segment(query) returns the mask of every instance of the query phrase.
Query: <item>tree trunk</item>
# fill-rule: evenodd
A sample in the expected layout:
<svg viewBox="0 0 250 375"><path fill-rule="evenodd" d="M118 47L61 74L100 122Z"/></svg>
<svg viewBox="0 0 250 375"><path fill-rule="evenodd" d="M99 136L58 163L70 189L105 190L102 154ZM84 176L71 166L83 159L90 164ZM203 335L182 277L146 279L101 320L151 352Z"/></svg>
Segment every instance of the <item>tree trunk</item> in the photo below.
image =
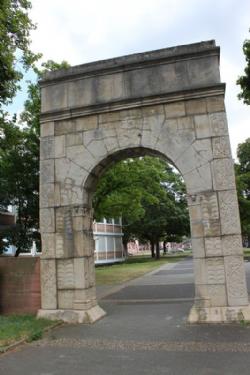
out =
<svg viewBox="0 0 250 375"><path fill-rule="evenodd" d="M18 257L21 252L21 248L19 247L18 247L15 253L15 257Z"/></svg>
<svg viewBox="0 0 250 375"><path fill-rule="evenodd" d="M154 242L150 241L151 256L153 258L155 258L155 249Z"/></svg>
<svg viewBox="0 0 250 375"><path fill-rule="evenodd" d="M165 240L163 243L163 253L166 254L167 253L166 242Z"/></svg>
<svg viewBox="0 0 250 375"><path fill-rule="evenodd" d="M160 259L160 250L159 241L157 241L156 244L156 259Z"/></svg>
<svg viewBox="0 0 250 375"><path fill-rule="evenodd" d="M125 258L129 257L128 256L128 242L126 241L127 242L123 242L123 246Z"/></svg>

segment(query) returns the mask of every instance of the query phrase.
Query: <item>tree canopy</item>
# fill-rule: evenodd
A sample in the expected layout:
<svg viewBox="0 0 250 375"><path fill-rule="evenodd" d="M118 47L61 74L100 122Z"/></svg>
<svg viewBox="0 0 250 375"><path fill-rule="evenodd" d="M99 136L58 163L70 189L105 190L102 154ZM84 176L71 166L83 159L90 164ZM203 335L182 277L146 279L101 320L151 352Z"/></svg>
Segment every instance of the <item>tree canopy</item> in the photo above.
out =
<svg viewBox="0 0 250 375"><path fill-rule="evenodd" d="M150 241L152 245L157 245L161 239L172 240L189 233L189 223L188 212L185 197L185 187L181 177L166 163L160 159L147 156L142 158L133 159L129 159L119 162L107 171L101 178L96 191L93 201L95 216L97 220L103 217L114 217L122 216L123 224L124 240L125 244L130 239L137 238L143 241Z"/></svg>
<svg viewBox="0 0 250 375"><path fill-rule="evenodd" d="M30 33L35 27L35 26L30 19L28 13L31 7L31 2L27 0L1 0L0 5L0 109L3 104L8 104L15 95L19 87L18 84L23 77L23 70L28 69L40 56L31 52L30 47Z"/></svg>
<svg viewBox="0 0 250 375"><path fill-rule="evenodd" d="M39 146L40 124L39 120L41 105L40 91L38 83L38 80L45 71L68 67L69 65L64 60L61 64L50 61L42 64L42 69L35 68L37 75L37 82L30 82L28 88L28 98L24 104L24 109L20 116L20 120L18 122L15 116L11 119L5 116L4 121L0 122L0 208L4 208L10 205L15 206L17 210L17 214L16 227L0 234L7 239L6 245L11 244L16 246L18 252L29 249L34 239L37 243L40 248L39 222ZM3 250L3 242L0 251Z"/></svg>
<svg viewBox="0 0 250 375"><path fill-rule="evenodd" d="M246 39L243 44L243 52L245 56L246 62L246 66L244 70L244 75L240 76L237 81L237 84L241 86L241 91L238 96L238 98L243 100L244 103L249 105L250 103L250 39Z"/></svg>
<svg viewBox="0 0 250 375"><path fill-rule="evenodd" d="M248 244L250 247L250 137L246 141L238 145L237 154L239 161L239 163L235 165L236 175L236 182L238 195L240 215L241 219L242 233L248 240Z"/></svg>

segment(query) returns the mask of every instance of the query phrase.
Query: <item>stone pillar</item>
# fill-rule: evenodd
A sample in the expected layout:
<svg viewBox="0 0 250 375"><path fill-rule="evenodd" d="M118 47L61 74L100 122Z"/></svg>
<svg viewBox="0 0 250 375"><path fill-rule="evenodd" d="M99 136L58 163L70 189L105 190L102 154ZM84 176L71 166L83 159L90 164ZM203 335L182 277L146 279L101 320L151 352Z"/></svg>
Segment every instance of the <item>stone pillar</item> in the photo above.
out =
<svg viewBox="0 0 250 375"><path fill-rule="evenodd" d="M92 231L92 211L86 204L80 203L88 201L86 192L76 180L75 176L81 174L68 167L69 161L65 157L65 140L63 135L52 137L54 123L49 124L42 124L41 139L41 163L40 168L41 172L40 185L40 227L42 239L41 278L41 290L42 308L38 311L38 316L55 320L57 319L74 323L92 323L104 316L105 312L98 306L96 299L94 257L94 243Z"/></svg>
<svg viewBox="0 0 250 375"><path fill-rule="evenodd" d="M213 185L213 191L205 191L189 196L189 205L191 225L195 279L195 304L189 315L189 322L194 323L199 322L212 323L250 320L250 313L243 256L239 215L233 163L230 152L229 140L227 136L217 136L212 138L213 160L211 164Z"/></svg>

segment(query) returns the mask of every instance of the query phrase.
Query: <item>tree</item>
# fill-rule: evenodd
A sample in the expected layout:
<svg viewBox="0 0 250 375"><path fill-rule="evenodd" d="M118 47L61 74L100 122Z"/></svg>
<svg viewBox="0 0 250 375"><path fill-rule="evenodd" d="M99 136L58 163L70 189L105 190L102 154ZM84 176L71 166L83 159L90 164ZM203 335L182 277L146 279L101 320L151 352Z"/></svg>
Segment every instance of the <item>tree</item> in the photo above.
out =
<svg viewBox="0 0 250 375"><path fill-rule="evenodd" d="M240 216L241 220L242 234L247 238L248 242L248 246L250 247L250 137L246 141L238 145L237 154L239 161L239 163L235 165L236 175L236 181L237 189L239 204Z"/></svg>
<svg viewBox="0 0 250 375"><path fill-rule="evenodd" d="M238 94L238 98L243 100L244 103L249 105L250 103L250 39L246 39L243 44L243 53L244 53L247 65L244 71L245 74L239 77L237 81L237 84L241 86L241 91L239 95Z"/></svg>
<svg viewBox="0 0 250 375"><path fill-rule="evenodd" d="M186 234L189 230L189 224L187 207L184 197L184 185L182 180L178 174L174 172L170 166L158 158L145 157L136 159L129 159L118 163L107 171L105 175L101 177L93 201L95 216L97 219L103 217L114 217L122 216L123 222L124 242L125 246L130 239L137 238L143 241L150 241L153 257L155 245L156 247L156 258L159 258L159 241L169 236Z"/></svg>
<svg viewBox="0 0 250 375"><path fill-rule="evenodd" d="M26 70L41 56L30 51L30 33L35 27L35 26L30 19L28 13L31 7L31 2L27 0L1 0L0 5L0 110L3 104L8 104L15 95L19 87L18 84L23 76L23 69Z"/></svg>
<svg viewBox="0 0 250 375"><path fill-rule="evenodd" d="M39 119L41 106L40 91L38 81L34 83L30 82L28 89L28 98L24 104L24 110L20 117L20 122L17 122L15 116L9 120L6 118L0 125L0 200L2 208L11 205L17 207L17 214L16 227L11 229L4 233L0 233L9 241L5 245L12 244L17 247L17 255L22 251L29 249L33 240L36 241L38 248L40 247L39 222L39 146L40 124ZM45 71L65 68L69 66L65 61L59 64L51 61L42 64L42 69L35 68L37 75L37 81Z"/></svg>

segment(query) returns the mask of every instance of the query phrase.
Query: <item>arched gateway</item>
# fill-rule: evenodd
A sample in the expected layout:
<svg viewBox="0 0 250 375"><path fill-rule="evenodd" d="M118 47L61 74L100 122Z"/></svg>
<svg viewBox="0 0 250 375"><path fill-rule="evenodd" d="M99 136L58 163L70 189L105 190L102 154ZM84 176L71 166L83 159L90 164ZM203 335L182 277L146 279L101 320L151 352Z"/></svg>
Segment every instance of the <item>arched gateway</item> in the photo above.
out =
<svg viewBox="0 0 250 375"><path fill-rule="evenodd" d="M41 82L42 101L41 130L40 226L42 237L41 277L42 281L42 307L38 316L74 322L93 322L106 314L96 302L91 199L98 179L108 166L123 158L148 154L159 156L172 162L181 173L186 183L191 224L195 277L195 303L189 315L189 322L228 322L237 320L250 319L250 313L243 260L240 225L234 175L233 161L231 156L224 102L225 85L220 82L219 65L219 49L213 41L199 43L137 54L86 64L47 74Z"/></svg>

